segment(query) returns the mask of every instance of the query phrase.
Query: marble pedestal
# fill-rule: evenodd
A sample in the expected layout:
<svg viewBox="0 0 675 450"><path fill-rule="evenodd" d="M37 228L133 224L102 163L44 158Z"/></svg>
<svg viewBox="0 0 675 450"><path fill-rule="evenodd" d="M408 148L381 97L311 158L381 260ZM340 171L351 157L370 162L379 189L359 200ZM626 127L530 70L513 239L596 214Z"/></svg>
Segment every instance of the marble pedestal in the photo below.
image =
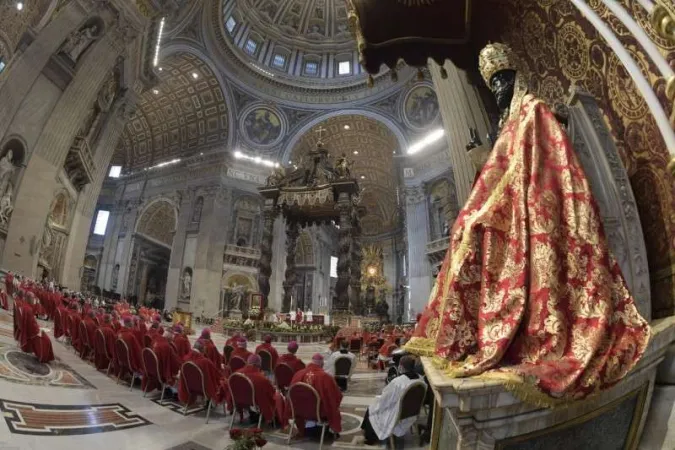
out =
<svg viewBox="0 0 675 450"><path fill-rule="evenodd" d="M499 382L480 380L474 378L450 379L434 368L429 358L423 358L424 367L435 395L436 402L430 449L484 450L493 449L509 450L536 449L558 450L574 448L612 449L617 448L633 449L637 448L651 400L658 365L662 362L669 347L675 339L675 316L651 322L653 335L645 355L632 372L616 386L589 399L564 407L552 409L537 407L523 403L504 388Z"/></svg>

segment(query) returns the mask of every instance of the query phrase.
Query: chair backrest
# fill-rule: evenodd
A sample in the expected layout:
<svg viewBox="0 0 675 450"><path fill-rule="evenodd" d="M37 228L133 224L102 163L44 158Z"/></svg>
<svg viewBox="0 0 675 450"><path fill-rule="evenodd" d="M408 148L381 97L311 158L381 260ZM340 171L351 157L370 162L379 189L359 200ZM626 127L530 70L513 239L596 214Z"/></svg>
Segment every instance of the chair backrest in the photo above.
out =
<svg viewBox="0 0 675 450"><path fill-rule="evenodd" d="M359 339L351 339L349 348L351 352L355 352L356 353L360 352L361 348L361 343L363 342Z"/></svg>
<svg viewBox="0 0 675 450"><path fill-rule="evenodd" d="M119 366L131 370L130 352L126 343L124 340L118 338L115 344L117 362Z"/></svg>
<svg viewBox="0 0 675 450"><path fill-rule="evenodd" d="M79 325L79 334L81 342L88 346L90 345L88 337L88 334L86 326L84 321L81 321Z"/></svg>
<svg viewBox="0 0 675 450"><path fill-rule="evenodd" d="M97 328L96 332L95 337L96 340L101 342L101 343L100 347L103 348L104 355L107 359L111 359L110 355L108 355L108 353L106 341L105 336L102 330ZM94 348L96 348L96 345L94 345Z"/></svg>
<svg viewBox="0 0 675 450"><path fill-rule="evenodd" d="M346 356L339 356L335 361L335 368L334 377L348 377L351 371L352 362L350 358Z"/></svg>
<svg viewBox="0 0 675 450"><path fill-rule="evenodd" d="M240 409L256 405L255 400L255 390L252 381L245 375L241 373L233 373L229 378L228 382L231 393L231 397L236 408Z"/></svg>
<svg viewBox="0 0 675 450"><path fill-rule="evenodd" d="M154 351L150 348L144 348L142 351L142 356L145 373L149 378L153 378L163 383L162 375L159 366L159 361L157 356Z"/></svg>
<svg viewBox="0 0 675 450"><path fill-rule="evenodd" d="M423 406L427 390L427 386L425 382L421 380L417 380L409 385L404 392L399 403L399 409L397 419L395 423L408 418L418 416L420 410Z"/></svg>
<svg viewBox="0 0 675 450"><path fill-rule="evenodd" d="M258 351L258 354L261 359L261 369L265 372L270 372L272 369L272 358L270 352L266 350L262 349Z"/></svg>
<svg viewBox="0 0 675 450"><path fill-rule="evenodd" d="M321 421L320 412L321 399L317 391L310 385L306 383L298 382L289 387L288 398L291 405L292 417L294 418L299 417L308 420L319 422Z"/></svg>
<svg viewBox="0 0 675 450"><path fill-rule="evenodd" d="M181 379L188 392L193 395L201 395L206 396L207 392L205 388L205 378L201 368L191 361L186 361L181 368Z"/></svg>
<svg viewBox="0 0 675 450"><path fill-rule="evenodd" d="M279 363L274 369L274 374L277 386L281 391L285 390L290 384L292 380L294 374L294 370L288 364L284 363Z"/></svg>
<svg viewBox="0 0 675 450"><path fill-rule="evenodd" d="M245 362L243 358L237 356L230 358L229 365L232 371L233 372L245 366L246 364L246 360Z"/></svg>
<svg viewBox="0 0 675 450"><path fill-rule="evenodd" d="M151 347L152 343L152 338L150 335L146 334L143 338L143 343L145 348Z"/></svg>
<svg viewBox="0 0 675 450"><path fill-rule="evenodd" d="M230 356L234 349L234 347L230 345L225 345L223 349L225 360L226 363L229 363L230 359Z"/></svg>

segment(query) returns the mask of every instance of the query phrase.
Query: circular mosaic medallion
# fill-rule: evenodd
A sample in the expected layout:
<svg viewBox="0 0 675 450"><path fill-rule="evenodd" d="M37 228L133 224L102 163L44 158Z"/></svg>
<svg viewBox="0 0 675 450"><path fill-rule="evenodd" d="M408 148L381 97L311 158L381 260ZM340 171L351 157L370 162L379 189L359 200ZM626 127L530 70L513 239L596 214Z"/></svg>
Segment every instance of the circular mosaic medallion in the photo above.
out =
<svg viewBox="0 0 675 450"><path fill-rule="evenodd" d="M421 129L426 128L436 122L439 115L439 103L435 92L431 86L424 84L412 88L405 97L403 105L403 115L405 120L408 125L414 128Z"/></svg>
<svg viewBox="0 0 675 450"><path fill-rule="evenodd" d="M245 112L242 116L241 130L244 136L249 143L259 146L272 146L279 142L283 136L285 125L281 117L280 113L266 106L256 106Z"/></svg>

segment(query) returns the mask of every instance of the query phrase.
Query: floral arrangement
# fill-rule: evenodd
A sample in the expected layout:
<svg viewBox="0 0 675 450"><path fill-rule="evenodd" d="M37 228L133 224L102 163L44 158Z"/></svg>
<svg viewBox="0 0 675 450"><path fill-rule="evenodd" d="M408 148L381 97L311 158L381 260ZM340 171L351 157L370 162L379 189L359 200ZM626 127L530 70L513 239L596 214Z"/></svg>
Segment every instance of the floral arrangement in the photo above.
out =
<svg viewBox="0 0 675 450"><path fill-rule="evenodd" d="M230 430L230 437L234 442L226 447L227 450L251 450L263 447L268 442L262 436L262 429L258 428L246 429L235 428Z"/></svg>

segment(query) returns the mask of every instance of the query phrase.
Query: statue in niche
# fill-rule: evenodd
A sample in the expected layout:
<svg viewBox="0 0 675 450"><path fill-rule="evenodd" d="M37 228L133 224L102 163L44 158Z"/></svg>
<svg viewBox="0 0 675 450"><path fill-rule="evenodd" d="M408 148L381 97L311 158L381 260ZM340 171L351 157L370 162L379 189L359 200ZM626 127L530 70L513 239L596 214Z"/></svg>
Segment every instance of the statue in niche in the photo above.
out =
<svg viewBox="0 0 675 450"><path fill-rule="evenodd" d="M183 277L183 296L184 298L188 298L190 297L191 289L191 283L192 277L191 272L189 269L185 269Z"/></svg>
<svg viewBox="0 0 675 450"><path fill-rule="evenodd" d="M4 193L0 199L0 225L7 226L13 210L12 199L13 187L11 183L8 183L6 189Z"/></svg>
<svg viewBox="0 0 675 450"><path fill-rule="evenodd" d="M54 234L52 229L54 225L53 211L50 212L47 218L46 224L41 241L40 249L39 254L39 260L42 262L48 262L53 252Z"/></svg>
<svg viewBox="0 0 675 450"><path fill-rule="evenodd" d="M13 152L10 148L4 157L0 158L0 193L4 193L10 181L12 175L16 169L16 167L13 162Z"/></svg>
<svg viewBox="0 0 675 450"><path fill-rule="evenodd" d="M203 206L203 201L204 203L203 197L198 197L195 203L195 204L191 221L194 223L199 223L201 219L202 212Z"/></svg>
<svg viewBox="0 0 675 450"><path fill-rule="evenodd" d="M244 299L246 292L246 287L243 285L236 285L232 287L233 299L232 309L237 310L241 310Z"/></svg>
<svg viewBox="0 0 675 450"><path fill-rule="evenodd" d="M112 274L112 280L111 285L113 290L116 290L118 282L119 272L120 267L119 264L116 264L113 269Z"/></svg>
<svg viewBox="0 0 675 450"><path fill-rule="evenodd" d="M92 41L96 39L99 31L98 26L93 23L91 26L85 27L75 32L68 37L61 50L61 52L67 55L73 62L77 62L81 55L88 47Z"/></svg>

